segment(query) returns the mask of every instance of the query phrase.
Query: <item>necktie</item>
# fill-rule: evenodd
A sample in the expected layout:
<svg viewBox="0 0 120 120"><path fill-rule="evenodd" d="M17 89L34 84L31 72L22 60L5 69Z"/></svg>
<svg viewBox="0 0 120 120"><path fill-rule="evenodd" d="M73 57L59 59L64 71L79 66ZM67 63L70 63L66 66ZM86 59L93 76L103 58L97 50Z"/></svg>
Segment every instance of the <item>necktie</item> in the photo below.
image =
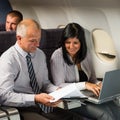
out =
<svg viewBox="0 0 120 120"><path fill-rule="evenodd" d="M28 55L26 57L27 64L30 81L30 84L32 88L34 93L37 94L41 93L39 86L36 79L35 74L32 63L31 58L31 56L28 52ZM43 104L38 103L40 104L38 104L42 110L43 111L46 113L52 112L53 110L53 108L48 106L46 106Z"/></svg>

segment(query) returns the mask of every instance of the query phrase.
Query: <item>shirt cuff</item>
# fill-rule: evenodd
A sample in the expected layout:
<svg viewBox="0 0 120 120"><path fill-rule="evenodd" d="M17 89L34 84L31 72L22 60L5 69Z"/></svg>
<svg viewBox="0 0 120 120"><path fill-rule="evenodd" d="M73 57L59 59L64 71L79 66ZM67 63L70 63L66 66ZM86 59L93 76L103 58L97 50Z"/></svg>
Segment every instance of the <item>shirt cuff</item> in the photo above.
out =
<svg viewBox="0 0 120 120"><path fill-rule="evenodd" d="M78 82L80 83L75 83L76 86L78 90L82 90L86 89L85 84L85 82Z"/></svg>
<svg viewBox="0 0 120 120"><path fill-rule="evenodd" d="M30 95L27 94L25 97L25 101L26 101L25 105L28 106L35 105L35 101L34 98L35 100L35 95L34 94Z"/></svg>

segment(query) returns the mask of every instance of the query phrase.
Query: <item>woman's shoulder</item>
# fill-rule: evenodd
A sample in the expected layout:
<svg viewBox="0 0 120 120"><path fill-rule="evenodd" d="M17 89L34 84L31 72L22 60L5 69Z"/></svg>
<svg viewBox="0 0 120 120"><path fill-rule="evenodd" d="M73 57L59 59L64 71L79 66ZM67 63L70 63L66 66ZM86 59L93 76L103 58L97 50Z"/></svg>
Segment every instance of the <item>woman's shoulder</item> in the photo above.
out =
<svg viewBox="0 0 120 120"><path fill-rule="evenodd" d="M87 61L92 61L92 55L91 51L87 51L87 53L86 58L89 60Z"/></svg>
<svg viewBox="0 0 120 120"><path fill-rule="evenodd" d="M62 48L61 47L57 49L53 52L52 56L53 55L58 55L56 56L61 55L62 55Z"/></svg>

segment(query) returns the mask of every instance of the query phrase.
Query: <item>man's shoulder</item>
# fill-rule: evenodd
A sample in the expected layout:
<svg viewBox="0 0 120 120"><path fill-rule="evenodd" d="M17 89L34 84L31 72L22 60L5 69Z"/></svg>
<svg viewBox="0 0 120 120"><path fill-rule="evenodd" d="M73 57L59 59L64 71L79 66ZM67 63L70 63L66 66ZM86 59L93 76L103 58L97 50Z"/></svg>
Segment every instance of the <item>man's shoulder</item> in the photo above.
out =
<svg viewBox="0 0 120 120"><path fill-rule="evenodd" d="M38 48L37 47L36 54L37 59L43 60L41 59L46 59L46 55L45 55L44 51Z"/></svg>
<svg viewBox="0 0 120 120"><path fill-rule="evenodd" d="M12 46L4 52L2 53L1 57L10 57L14 55L15 54L15 50L14 46Z"/></svg>
<svg viewBox="0 0 120 120"><path fill-rule="evenodd" d="M45 55L44 51L39 48L37 48L36 52L38 53L36 54Z"/></svg>

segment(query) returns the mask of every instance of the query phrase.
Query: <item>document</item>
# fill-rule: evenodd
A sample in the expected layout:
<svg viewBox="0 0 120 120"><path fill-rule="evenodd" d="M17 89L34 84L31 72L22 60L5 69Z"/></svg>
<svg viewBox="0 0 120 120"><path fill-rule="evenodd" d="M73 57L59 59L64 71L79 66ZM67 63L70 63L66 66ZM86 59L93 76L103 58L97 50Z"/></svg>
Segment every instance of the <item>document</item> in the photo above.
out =
<svg viewBox="0 0 120 120"><path fill-rule="evenodd" d="M49 101L51 102L55 102L60 99L63 98L70 98L77 97L82 98L86 98L86 96L81 93L77 88L75 84L76 83L73 83L64 87L49 94L50 95L54 97L54 100Z"/></svg>

